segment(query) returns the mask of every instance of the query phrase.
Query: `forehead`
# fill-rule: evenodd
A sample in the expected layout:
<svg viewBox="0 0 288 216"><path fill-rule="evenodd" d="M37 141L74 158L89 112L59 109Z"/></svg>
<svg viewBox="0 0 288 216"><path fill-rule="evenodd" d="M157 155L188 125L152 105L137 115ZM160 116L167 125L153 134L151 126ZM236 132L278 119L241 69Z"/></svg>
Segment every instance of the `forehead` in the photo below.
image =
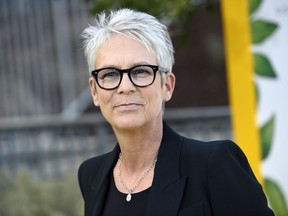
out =
<svg viewBox="0 0 288 216"><path fill-rule="evenodd" d="M96 54L95 65L96 68L107 66L116 66L121 68L125 68L130 67L137 64L157 64L156 58L154 54L148 51L144 44L137 40L131 37L119 34L113 34L111 38L104 43L98 50Z"/></svg>

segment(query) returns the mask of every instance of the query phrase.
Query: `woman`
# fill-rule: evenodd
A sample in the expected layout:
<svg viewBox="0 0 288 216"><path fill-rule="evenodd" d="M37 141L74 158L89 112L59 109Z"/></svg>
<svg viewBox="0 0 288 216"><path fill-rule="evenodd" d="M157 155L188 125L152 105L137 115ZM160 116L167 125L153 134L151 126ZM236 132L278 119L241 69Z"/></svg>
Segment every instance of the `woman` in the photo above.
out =
<svg viewBox="0 0 288 216"><path fill-rule="evenodd" d="M91 74L89 81L94 104L100 108L103 115L112 127L118 142L114 150L104 155L87 160L79 167L79 183L85 203L85 216L106 215L126 215L173 216L177 215L236 216L243 216L248 215L259 216L274 215L267 205L267 201L260 185L255 178L246 158L237 145L229 141L202 142L185 138L179 135L163 122L164 103L172 97L175 84L175 77L172 71L174 60L172 43L166 27L158 22L155 18L147 14L127 9L122 9L109 14L101 13L96 20L96 24L84 30L85 44L85 52Z"/></svg>

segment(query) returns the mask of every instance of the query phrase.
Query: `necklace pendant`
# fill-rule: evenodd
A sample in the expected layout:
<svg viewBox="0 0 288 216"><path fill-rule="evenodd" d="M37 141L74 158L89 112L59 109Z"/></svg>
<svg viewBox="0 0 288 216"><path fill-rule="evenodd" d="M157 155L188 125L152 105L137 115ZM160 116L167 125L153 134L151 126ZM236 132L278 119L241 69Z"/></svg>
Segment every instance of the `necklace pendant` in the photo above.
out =
<svg viewBox="0 0 288 216"><path fill-rule="evenodd" d="M130 193L128 193L126 197L126 201L129 202L130 202L132 197Z"/></svg>

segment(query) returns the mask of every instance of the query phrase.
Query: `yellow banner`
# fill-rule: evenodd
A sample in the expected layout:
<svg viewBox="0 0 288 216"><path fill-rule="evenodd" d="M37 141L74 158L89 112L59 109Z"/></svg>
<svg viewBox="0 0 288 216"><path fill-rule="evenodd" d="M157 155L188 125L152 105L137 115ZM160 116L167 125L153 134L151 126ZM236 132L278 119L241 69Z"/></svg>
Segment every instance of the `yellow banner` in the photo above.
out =
<svg viewBox="0 0 288 216"><path fill-rule="evenodd" d="M261 152L259 134L257 126L256 111L255 89L253 84L254 72L253 62L251 52L251 36L248 9L248 2L245 0L222 0L221 2L225 43L226 61L228 82L229 96L232 120L233 135L236 142L245 153L254 172L258 180L262 183L261 168Z"/></svg>

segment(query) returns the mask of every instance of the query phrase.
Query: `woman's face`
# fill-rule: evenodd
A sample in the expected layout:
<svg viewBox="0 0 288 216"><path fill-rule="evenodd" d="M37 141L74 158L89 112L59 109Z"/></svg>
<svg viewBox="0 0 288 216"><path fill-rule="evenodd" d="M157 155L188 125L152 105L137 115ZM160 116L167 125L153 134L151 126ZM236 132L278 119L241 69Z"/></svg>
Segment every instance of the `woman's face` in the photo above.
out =
<svg viewBox="0 0 288 216"><path fill-rule="evenodd" d="M134 129L149 125L150 124L154 125L160 123L162 124L162 105L163 101L167 101L171 98L174 88L175 78L172 73L167 73L164 85L161 84L161 76L160 72L156 72L156 77L154 83L147 87L138 87L134 86L128 77L127 73L123 73L123 78L118 88L111 90L107 90L101 89L98 85L94 86L94 78L90 77L89 81L94 104L100 107L102 114L111 125L114 128L125 130L126 129ZM115 34L100 48L96 54L96 59L95 68L98 69L106 67L114 67L120 69L126 69L138 65L144 64L153 65L158 65L155 56L148 51L143 44L134 39L123 35Z"/></svg>

